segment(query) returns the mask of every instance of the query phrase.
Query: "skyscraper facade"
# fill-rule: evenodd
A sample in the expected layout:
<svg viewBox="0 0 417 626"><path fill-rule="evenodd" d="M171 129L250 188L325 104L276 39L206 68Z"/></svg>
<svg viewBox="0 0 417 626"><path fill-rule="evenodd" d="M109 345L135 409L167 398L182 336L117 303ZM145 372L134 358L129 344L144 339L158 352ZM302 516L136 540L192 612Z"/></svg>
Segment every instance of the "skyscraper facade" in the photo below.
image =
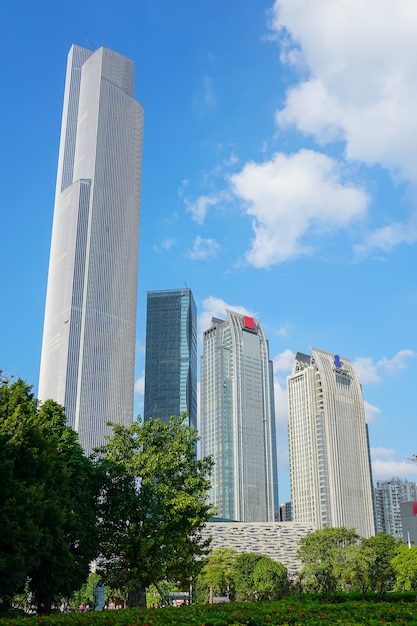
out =
<svg viewBox="0 0 417 626"><path fill-rule="evenodd" d="M378 481L375 490L376 522L376 531L388 534L398 539L403 539L403 532L400 503L404 502L417 501L417 486L415 482L411 482L394 477L390 480L382 481Z"/></svg>
<svg viewBox="0 0 417 626"><path fill-rule="evenodd" d="M354 528L361 536L368 537L375 534L371 469L368 438L361 387L352 363L347 359L312 347L312 355L297 352L292 372L288 379L289 421L288 425L291 493L293 521L312 522L318 529L327 526Z"/></svg>
<svg viewBox="0 0 417 626"><path fill-rule="evenodd" d="M144 414L145 421L152 417L167 422L171 416L179 416L187 412L187 424L197 429L197 312L191 289L184 288L161 291L149 291L147 295L147 312L146 335Z"/></svg>
<svg viewBox="0 0 417 626"><path fill-rule="evenodd" d="M143 107L133 98L134 80L134 62L104 47L94 51L73 45L68 55L50 257L38 395L41 401L51 398L65 406L68 424L76 430L86 454L104 442L105 435L111 432L106 422L130 424L133 419L133 405L139 229L143 120Z"/></svg>
<svg viewBox="0 0 417 626"><path fill-rule="evenodd" d="M211 480L210 501L217 508L217 517L229 520L251 522L275 521L279 519L274 395L272 363L269 358L269 348L262 326L256 319L227 310L227 321L213 317L211 327L204 332L200 374L201 394L201 451L203 456L212 455L214 464Z"/></svg>

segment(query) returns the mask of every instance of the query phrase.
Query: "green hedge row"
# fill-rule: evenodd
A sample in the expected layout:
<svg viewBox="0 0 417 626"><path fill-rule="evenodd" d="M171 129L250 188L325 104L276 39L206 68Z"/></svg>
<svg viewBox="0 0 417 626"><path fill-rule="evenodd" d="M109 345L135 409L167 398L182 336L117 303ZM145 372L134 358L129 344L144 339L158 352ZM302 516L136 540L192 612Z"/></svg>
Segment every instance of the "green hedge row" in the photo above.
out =
<svg viewBox="0 0 417 626"><path fill-rule="evenodd" d="M360 625L375 626L385 624L417 624L417 604L414 600L414 594L392 594L388 601L383 602L370 598L366 600L344 599L340 597L331 602L315 597L288 598L273 602L257 602L183 606L175 608L117 610L100 612L76 613L58 613L47 616L25 616L0 619L0 626L81 626L243 626L297 625L314 626L322 626L327 623L333 625L356 626Z"/></svg>

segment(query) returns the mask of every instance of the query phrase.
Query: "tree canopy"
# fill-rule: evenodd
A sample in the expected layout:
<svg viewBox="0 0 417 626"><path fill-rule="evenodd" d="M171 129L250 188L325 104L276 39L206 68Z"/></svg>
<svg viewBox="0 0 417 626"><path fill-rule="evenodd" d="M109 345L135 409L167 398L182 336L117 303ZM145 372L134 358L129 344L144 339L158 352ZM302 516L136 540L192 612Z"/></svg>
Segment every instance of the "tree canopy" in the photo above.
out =
<svg viewBox="0 0 417 626"><path fill-rule="evenodd" d="M195 453L198 432L186 425L183 416L170 419L169 423L151 419L143 423L135 421L130 428L120 425L114 426L114 436L100 451L99 463L105 476L101 497L100 524L102 540L99 571L105 581L115 588L128 587L128 606L145 603L145 587L163 580L178 581L187 585L201 564L199 558L208 552L209 540L203 539L202 532L205 524L214 512L207 499L212 461L209 457L198 461Z"/></svg>
<svg viewBox="0 0 417 626"><path fill-rule="evenodd" d="M11 385L3 383L0 388L0 476L5 479L0 495L0 524L8 531L0 534L0 595L4 604L17 592L22 590L26 583L35 596L39 611L48 611L55 595L69 595L83 584L88 575L90 561L98 555L98 538L96 525L97 499L100 484L94 464L84 455L75 432L67 426L64 409L52 400L40 405L28 385L20 379Z"/></svg>

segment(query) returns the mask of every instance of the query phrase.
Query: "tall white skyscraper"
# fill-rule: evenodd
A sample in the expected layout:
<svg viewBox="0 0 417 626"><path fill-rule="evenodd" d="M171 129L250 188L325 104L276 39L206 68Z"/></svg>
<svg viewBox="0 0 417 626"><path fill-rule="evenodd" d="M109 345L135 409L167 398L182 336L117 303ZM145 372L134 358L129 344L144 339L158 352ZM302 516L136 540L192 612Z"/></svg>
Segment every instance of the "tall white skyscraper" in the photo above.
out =
<svg viewBox="0 0 417 626"><path fill-rule="evenodd" d="M43 401L51 398L65 406L68 423L79 433L80 441L86 453L104 442L105 435L111 432L106 422L130 424L133 418L134 365L136 330L136 313L143 118L143 107L133 98L134 80L134 62L104 47L94 51L73 45L68 55L50 257L38 397Z"/></svg>
<svg viewBox="0 0 417 626"><path fill-rule="evenodd" d="M293 520L299 522L311 522L319 529L325 526L355 528L360 535L366 538L375 534L371 469L368 436L361 387L352 363L348 359L312 347L312 355L296 353L292 374L288 377L290 478Z"/></svg>
<svg viewBox="0 0 417 626"><path fill-rule="evenodd" d="M209 493L210 501L217 507L217 517L237 521L273 521L278 519L278 496L275 418L272 363L269 358L268 344L260 323L251 317L227 311L227 320L213 318L211 327L204 332L204 351L201 360L201 450L203 456L212 455L214 464L211 480L212 487Z"/></svg>

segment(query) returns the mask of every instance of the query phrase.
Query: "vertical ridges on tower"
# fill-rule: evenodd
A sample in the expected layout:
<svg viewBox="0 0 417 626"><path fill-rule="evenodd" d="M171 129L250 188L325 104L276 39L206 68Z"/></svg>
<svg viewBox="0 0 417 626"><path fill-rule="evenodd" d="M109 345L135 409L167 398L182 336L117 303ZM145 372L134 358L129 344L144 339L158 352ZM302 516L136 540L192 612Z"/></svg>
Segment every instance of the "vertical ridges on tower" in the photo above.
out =
<svg viewBox="0 0 417 626"><path fill-rule="evenodd" d="M227 310L227 320L213 318L211 326L203 334L203 355L201 359L201 448L203 456L213 455L214 463L212 478L212 487L209 493L210 500L217 508L217 517L238 521L275 521L278 515L276 444L272 364L269 358L268 344L260 323L252 317Z"/></svg>
<svg viewBox="0 0 417 626"><path fill-rule="evenodd" d="M295 357L292 373L288 378L289 423L288 428L292 514L294 521L314 523L318 529L326 526L354 528L361 536L368 537L375 533L372 487L369 447L362 392L359 380L352 364L347 358L312 347L312 354L308 355L298 352Z"/></svg>
<svg viewBox="0 0 417 626"><path fill-rule="evenodd" d="M93 51L74 45L69 52L65 88L46 304L38 397L43 401L50 397L65 406L68 422L79 434L80 441L87 453L104 442L111 430L107 422L130 424L133 419L133 402L139 231L143 121L143 108L133 97L134 64L131 60L104 47Z"/></svg>

